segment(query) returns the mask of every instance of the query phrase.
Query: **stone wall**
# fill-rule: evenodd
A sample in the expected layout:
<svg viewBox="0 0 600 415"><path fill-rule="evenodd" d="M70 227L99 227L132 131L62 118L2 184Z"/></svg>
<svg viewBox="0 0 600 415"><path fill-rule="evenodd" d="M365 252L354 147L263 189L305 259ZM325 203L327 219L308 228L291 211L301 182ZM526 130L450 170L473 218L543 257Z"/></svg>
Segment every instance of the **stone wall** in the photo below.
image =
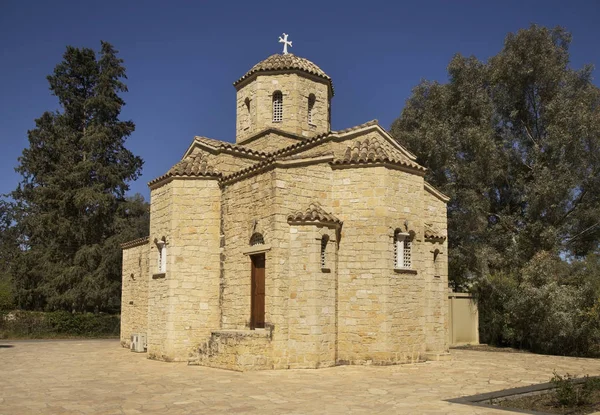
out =
<svg viewBox="0 0 600 415"><path fill-rule="evenodd" d="M288 368L314 368L332 366L336 365L337 336L337 269L336 264L337 246L336 229L317 224L290 224L289 266L289 279L288 322L288 342L279 346L288 348ZM326 268L321 268L321 240L324 234L329 236Z"/></svg>
<svg viewBox="0 0 600 415"><path fill-rule="evenodd" d="M273 345L274 353L280 353L275 361L283 367L294 368L311 368L329 366L335 364L335 340L336 336L335 307L335 256L336 242L331 242L328 246L329 250L335 252L330 257L332 264L329 273L321 272L320 259L321 234L329 233L332 240L337 241L335 230L313 224L290 224L287 217L290 213L306 210L311 203L317 202L328 212L332 211L330 202L331 190L331 169L327 163L288 168L275 169L275 181L277 214L274 227L285 259L281 268L282 278L282 294L281 302L275 305L285 310L275 330L282 335L275 338Z"/></svg>
<svg viewBox="0 0 600 415"><path fill-rule="evenodd" d="M193 360L189 363L224 369L242 371L268 369L274 369L271 341L271 334L269 330L214 330L209 340L200 346L196 360Z"/></svg>
<svg viewBox="0 0 600 415"><path fill-rule="evenodd" d="M267 327L271 332L271 365L275 368L312 367L329 366L335 363L335 267L328 273L322 273L320 266L320 235L325 231L314 226L302 226L290 227L287 221L287 215L299 209L306 209L314 200L326 199L330 188L330 166L324 164L294 169L275 169L226 186L223 190L223 240L222 315L221 330L248 330L250 313L250 256L244 253L250 250L250 238L254 232L262 233L265 242L266 276L265 283L266 295L265 314ZM328 230L331 235L330 250L333 264L335 262L336 236L334 231ZM323 275L329 280L323 284Z"/></svg>
<svg viewBox="0 0 600 415"><path fill-rule="evenodd" d="M386 272L390 280L390 287L396 300L390 303L392 319L392 334L390 340L392 347L398 354L399 361L410 361L424 359L427 349L425 340L426 336L424 326L428 312L427 305L428 290L431 281L431 277L426 270L431 260L429 243L424 240L424 223L423 219L424 203L424 182L422 177L397 170L390 170L387 176L385 186L386 213L387 219L387 241L385 253ZM413 233L411 266L413 273L394 269L394 234L396 230Z"/></svg>
<svg viewBox="0 0 600 415"><path fill-rule="evenodd" d="M262 130L269 128L276 128L306 137L328 132L330 128L329 106L330 104L329 87L326 81L311 77L308 75L293 73L285 74L261 74L238 89L236 104L237 119L236 130L236 143L243 143L244 139ZM283 122L273 122L272 111L272 96L275 91L281 91L283 95ZM312 123L308 123L308 99L310 94L315 94L316 100L313 109L313 118ZM250 102L250 110L247 103Z"/></svg>
<svg viewBox="0 0 600 415"><path fill-rule="evenodd" d="M338 342L339 346L338 357L340 362L356 364L387 364L420 360L425 351L424 333L422 328L425 281L422 274L423 258L422 230L419 217L422 207L423 181L421 177L382 167L339 169L334 171L333 201L334 213L344 221L338 256L339 293ZM393 237L395 228L403 228L406 220L410 229L418 235L413 242L412 261L413 271L398 272L394 270Z"/></svg>
<svg viewBox="0 0 600 415"><path fill-rule="evenodd" d="M447 282L446 262L438 255L438 264L433 263L432 242L424 239L424 223L445 230L445 203L425 190L422 176L384 167L331 168L328 162L270 170L225 186L223 190L223 226L221 290L222 319L219 331L248 330L250 313L250 257L244 253L251 249L250 238L254 232L262 233L265 242L266 272L266 321L271 336L268 347L260 355L267 366L274 368L310 368L344 364L391 364L424 360L428 351L445 351L446 307L442 289ZM201 349L203 365L233 365L243 371L230 355L257 347L251 337L229 336L225 346L214 335ZM288 223L287 214L304 209L316 201L327 211L344 221L341 234L334 228L318 224ZM396 228L413 234L412 270L394 270L394 232ZM326 271L321 269L320 255L321 239L325 233L329 236L327 260L331 265Z"/></svg>
<svg viewBox="0 0 600 415"><path fill-rule="evenodd" d="M396 168L373 165L330 165L325 159L286 164L219 185L217 180L176 178L152 189L151 234L149 247L148 328L150 357L165 360L186 360L193 349L200 364L246 370L254 364L258 368L311 368L343 364L390 364L423 360L429 352L440 353L447 349L447 247L445 239L425 239L425 224L446 234L446 205L442 197L426 185L422 176ZM265 256L265 318L268 341L249 330L251 294L251 254L261 251ZM387 152L400 151L376 130L363 135L352 133L302 153L306 157L333 152L338 157L350 147L375 139ZM287 222L289 213L307 209L314 202L343 221L342 231L333 224ZM396 230L412 234L412 266L410 270L396 270L394 262L394 234ZM167 242L168 262L166 274L157 273L158 254L154 241L163 239ZM230 172L240 166L232 155L218 154L219 164ZM327 269L321 268L320 253L322 235L328 235ZM264 244L251 247L251 236L256 233L262 234ZM273 133L272 145L280 146L273 137L287 137ZM253 352L257 360L251 363Z"/></svg>
<svg viewBox="0 0 600 415"><path fill-rule="evenodd" d="M216 179L176 179L165 185L152 190L151 196L152 202L150 234L150 242L165 237L167 249L167 270L163 275L151 267L151 273L149 299L149 326L148 353L151 358L164 360L187 361L196 346L210 337L211 331L219 325L219 278L220 272L219 257L220 191ZM158 264L158 250L152 245L150 260L153 264Z"/></svg>
<svg viewBox="0 0 600 415"><path fill-rule="evenodd" d="M167 279L159 274L158 257L158 250L154 241L170 235L173 208L171 202L173 195L173 180L159 187L150 190L150 233L148 250L149 264L148 295L148 327L147 340L149 357L166 360L173 359L168 355L171 352L167 335L167 311L169 296ZM169 246L167 243L167 271L170 271L170 263Z"/></svg>
<svg viewBox="0 0 600 415"><path fill-rule="evenodd" d="M429 286L427 290L425 310L425 320L426 347L428 351L437 352L444 352L448 350L447 335L449 329L450 319L448 313L448 244L447 237L442 240L432 240L425 243L426 254L429 259L426 263L425 272L429 282ZM446 236L447 222L447 210L446 203L437 196L424 189L423 193L424 201L424 222L428 223L437 231Z"/></svg>
<svg viewBox="0 0 600 415"><path fill-rule="evenodd" d="M277 291L276 285L281 274L278 269L278 262L282 258L279 240L274 237L273 229L275 206L274 200L273 171L268 171L224 187L222 194L222 264L223 270L220 281L221 287L221 302L222 312L220 326L214 327L224 329L248 329L250 320L251 258L243 252L250 247L250 238L255 233L261 233L266 244L272 248L265 253L265 278L266 300L273 299ZM281 311L267 302L265 307L266 322L272 322L274 318L273 312Z"/></svg>
<svg viewBox="0 0 600 415"><path fill-rule="evenodd" d="M123 250L122 279L121 318L120 337L121 343L125 348L130 346L131 333L147 333L148 322L148 243L147 242Z"/></svg>

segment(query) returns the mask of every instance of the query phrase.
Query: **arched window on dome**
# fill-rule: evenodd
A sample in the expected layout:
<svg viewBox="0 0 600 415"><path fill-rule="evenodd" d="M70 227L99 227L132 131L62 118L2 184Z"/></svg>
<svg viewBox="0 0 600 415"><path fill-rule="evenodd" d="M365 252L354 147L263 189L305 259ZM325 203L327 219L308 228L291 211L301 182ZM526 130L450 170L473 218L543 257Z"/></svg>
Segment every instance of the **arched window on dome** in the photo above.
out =
<svg viewBox="0 0 600 415"><path fill-rule="evenodd" d="M244 102L245 103L246 111L246 116L244 124L244 128L246 129L250 127L251 123L251 100L247 97Z"/></svg>
<svg viewBox="0 0 600 415"><path fill-rule="evenodd" d="M308 98L308 123L312 125L314 125L313 120L313 111L316 99L315 95L311 93Z"/></svg>
<svg viewBox="0 0 600 415"><path fill-rule="evenodd" d="M283 96L281 91L275 91L273 94L273 122L282 122L283 116Z"/></svg>
<svg viewBox="0 0 600 415"><path fill-rule="evenodd" d="M245 102L246 107L248 115L250 115L251 109L251 102L249 98L247 97L244 102Z"/></svg>

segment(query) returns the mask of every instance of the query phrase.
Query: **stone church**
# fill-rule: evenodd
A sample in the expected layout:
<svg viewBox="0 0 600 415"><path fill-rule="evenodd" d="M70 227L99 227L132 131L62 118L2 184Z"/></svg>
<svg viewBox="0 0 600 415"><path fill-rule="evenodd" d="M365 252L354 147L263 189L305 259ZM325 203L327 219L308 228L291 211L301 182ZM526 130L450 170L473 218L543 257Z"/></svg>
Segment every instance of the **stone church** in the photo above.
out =
<svg viewBox="0 0 600 415"><path fill-rule="evenodd" d="M386 365L447 357L447 239L446 204L449 199L424 180L425 168L417 163L415 157L374 120L339 131L330 130L333 80L312 61L287 53L273 55L258 63L235 82L237 111L235 144L199 136L195 137L180 161L163 175L151 181L151 211L150 236L123 244L123 273L121 343L128 347L132 333L146 334L148 358L169 361L184 361L213 367L240 370L329 367L342 364Z"/></svg>

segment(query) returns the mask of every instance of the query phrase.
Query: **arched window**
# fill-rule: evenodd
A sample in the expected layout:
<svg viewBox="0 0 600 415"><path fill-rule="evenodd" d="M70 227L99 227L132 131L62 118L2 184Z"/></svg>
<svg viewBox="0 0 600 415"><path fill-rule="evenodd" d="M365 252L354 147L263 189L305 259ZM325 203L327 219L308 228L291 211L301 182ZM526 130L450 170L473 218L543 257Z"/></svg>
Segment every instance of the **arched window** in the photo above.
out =
<svg viewBox="0 0 600 415"><path fill-rule="evenodd" d="M328 268L327 263L327 245L329 240L329 236L327 235L323 235L321 239L321 253L320 257L321 261L321 267L322 269L326 269Z"/></svg>
<svg viewBox="0 0 600 415"><path fill-rule="evenodd" d="M251 123L251 100L247 97L244 102L246 107L246 116L244 122L244 128L246 129L250 127Z"/></svg>
<svg viewBox="0 0 600 415"><path fill-rule="evenodd" d="M254 233L251 237L250 240L250 244L251 246L260 245L264 245L264 239L262 234L258 233Z"/></svg>
<svg viewBox="0 0 600 415"><path fill-rule="evenodd" d="M281 91L275 91L273 94L273 122L282 122L283 116L283 96Z"/></svg>
<svg viewBox="0 0 600 415"><path fill-rule="evenodd" d="M313 111L316 99L315 95L311 93L308 98L308 122L309 124L313 124Z"/></svg>
<svg viewBox="0 0 600 415"><path fill-rule="evenodd" d="M404 233L397 229L394 235L394 265L396 269L411 269L412 251L412 243L410 235L408 233Z"/></svg>

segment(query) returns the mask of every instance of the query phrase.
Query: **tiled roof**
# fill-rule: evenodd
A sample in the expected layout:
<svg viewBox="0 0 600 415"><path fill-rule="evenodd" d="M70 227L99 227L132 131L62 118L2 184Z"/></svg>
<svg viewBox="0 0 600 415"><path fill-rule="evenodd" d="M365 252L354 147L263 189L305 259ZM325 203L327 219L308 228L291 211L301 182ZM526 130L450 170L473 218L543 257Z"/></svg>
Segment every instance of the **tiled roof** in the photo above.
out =
<svg viewBox="0 0 600 415"><path fill-rule="evenodd" d="M425 239L432 240L440 240L442 241L446 239L446 236L443 235L438 231L432 227L432 225L425 223L424 226L424 233Z"/></svg>
<svg viewBox="0 0 600 415"><path fill-rule="evenodd" d="M354 131L362 129L370 126L377 125L378 125L378 121L377 119L373 119L373 120L366 122L362 124L347 128L342 130L332 131L332 133L343 134Z"/></svg>
<svg viewBox="0 0 600 415"><path fill-rule="evenodd" d="M311 203L307 209L303 211L299 211L292 213L288 217L288 221L295 222L318 222L331 223L342 224L342 221L340 220L332 214L328 213L317 203Z"/></svg>
<svg viewBox="0 0 600 415"><path fill-rule="evenodd" d="M267 153L259 151L253 150L249 148L242 145L230 143L218 140L200 136L196 136L195 139L197 141L218 149L228 150L236 152L255 156L260 157L266 157Z"/></svg>
<svg viewBox="0 0 600 415"><path fill-rule="evenodd" d="M371 120L371 121L349 128L343 130L326 132L316 136L307 138L301 141L270 153L266 154L267 158L255 164L221 178L221 183L227 183L265 170L273 166L278 161L297 160L303 158L300 151L316 146L339 134L346 134L351 132L378 125L378 120ZM424 173L426 169L410 159L398 150L391 146L384 147L379 140L375 139L370 140L366 139L357 147L353 145L348 147L345 155L348 155L348 159L344 157L332 160L332 164L339 165L348 164L381 163L395 164L407 167ZM323 152L311 155L311 158L333 154L325 149ZM363 147L367 146L365 154ZM359 157L354 156L355 152Z"/></svg>
<svg viewBox="0 0 600 415"><path fill-rule="evenodd" d="M315 144L326 139L331 135L338 134L343 134L354 131L369 127L378 124L378 120L374 119L365 123L349 128L342 130L336 131L332 131L325 133L320 134L313 137L307 138L299 142L283 148L276 151L270 154L276 157L310 145Z"/></svg>
<svg viewBox="0 0 600 415"><path fill-rule="evenodd" d="M200 154L187 156L169 170L166 174L155 179L147 184L151 186L167 178L175 176L182 177L204 177L208 176L217 177L221 183L225 184L263 171L272 167L279 161L301 160L305 158L300 152L321 144L340 135L379 125L376 119L356 126L336 131L331 131L307 138L288 146L272 152L264 152L253 150L243 145L235 144L200 136L195 136L195 141L215 148L252 156L258 159L255 164L224 176L215 170L205 157ZM425 173L426 169L410 159L403 151L388 143L374 138L361 141L354 141L347 148L343 156L339 155L337 159L330 160L331 164L338 165L384 163L400 165ZM321 153L311 154L309 158L327 156L336 157L331 151L324 149Z"/></svg>
<svg viewBox="0 0 600 415"><path fill-rule="evenodd" d="M222 175L215 171L214 167L208 163L206 156L201 153L189 155L176 164L165 174L149 182L150 186L167 178L176 176L179 177L199 177L203 176L210 177L219 177Z"/></svg>
<svg viewBox="0 0 600 415"><path fill-rule="evenodd" d="M347 147L343 157L334 160L333 164L341 165L346 164L383 163L389 163L403 165L420 171L425 172L425 168L407 158L385 148L378 139L366 139L361 141L354 141L351 145Z"/></svg>
<svg viewBox="0 0 600 415"><path fill-rule="evenodd" d="M304 153L300 153L294 154L287 156L283 156L277 157L277 160L284 161L304 160L309 159L313 159L318 157L329 156L333 157L334 153L332 151L324 150L319 152L311 154L311 155L307 157Z"/></svg>
<svg viewBox="0 0 600 415"><path fill-rule="evenodd" d="M274 54L253 66L250 70L239 79L234 82L234 86L240 83L251 76L255 73L260 72L290 70L299 70L324 79L329 82L333 93L333 87L331 79L324 71L311 61L292 54Z"/></svg>
<svg viewBox="0 0 600 415"><path fill-rule="evenodd" d="M220 181L223 183L226 183L244 176L262 171L275 163L276 159L271 157L265 160L259 162L248 167L242 169L236 172L230 174L226 176L221 177Z"/></svg>
<svg viewBox="0 0 600 415"><path fill-rule="evenodd" d="M149 235L144 237L139 238L129 241L126 242L120 245L122 249L126 249L141 245L148 243L149 239Z"/></svg>

